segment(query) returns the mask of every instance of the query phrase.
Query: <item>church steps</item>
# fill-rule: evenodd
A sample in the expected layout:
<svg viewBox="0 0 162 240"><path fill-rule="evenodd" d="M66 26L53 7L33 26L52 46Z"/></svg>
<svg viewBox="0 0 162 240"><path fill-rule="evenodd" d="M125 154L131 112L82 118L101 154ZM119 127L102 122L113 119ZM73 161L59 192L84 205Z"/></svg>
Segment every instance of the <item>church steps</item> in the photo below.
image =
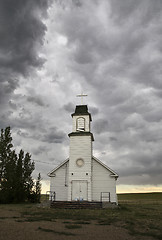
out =
<svg viewBox="0 0 162 240"><path fill-rule="evenodd" d="M54 201L52 202L51 203L51 208L57 208L72 209L94 209L98 208L96 209L102 208L102 203L100 202L96 202L80 201Z"/></svg>

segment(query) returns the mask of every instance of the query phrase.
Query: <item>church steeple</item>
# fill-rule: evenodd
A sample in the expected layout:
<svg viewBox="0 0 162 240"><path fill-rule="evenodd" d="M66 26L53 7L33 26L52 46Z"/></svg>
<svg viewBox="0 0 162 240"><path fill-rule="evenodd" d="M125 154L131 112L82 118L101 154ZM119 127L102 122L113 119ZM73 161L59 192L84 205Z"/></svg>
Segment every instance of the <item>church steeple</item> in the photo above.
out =
<svg viewBox="0 0 162 240"><path fill-rule="evenodd" d="M92 120L91 115L88 111L88 109L87 105L79 105L75 107L75 112L71 115L73 119L73 127L72 132L68 135L70 139L70 143L69 166L69 184L71 184L71 187L69 187L68 192L68 198L69 200L73 200L77 197L81 197L85 200L91 201L92 196L91 193L91 183L92 173L91 175L92 169L91 167L92 163L92 141L94 141L93 135L90 131L90 123Z"/></svg>
<svg viewBox="0 0 162 240"><path fill-rule="evenodd" d="M75 109L75 113L71 114L72 118L73 116L84 115L89 115L90 119L91 122L92 120L91 115L88 111L88 109L87 105L77 105Z"/></svg>
<svg viewBox="0 0 162 240"><path fill-rule="evenodd" d="M92 120L91 114L88 112L88 108L87 105L77 105L75 109L75 112L72 114L71 115L73 119L73 124L72 133L69 134L69 138L72 134L73 136L76 135L91 135L92 139L92 141L94 141L93 134L89 131L91 131L91 127L90 123Z"/></svg>

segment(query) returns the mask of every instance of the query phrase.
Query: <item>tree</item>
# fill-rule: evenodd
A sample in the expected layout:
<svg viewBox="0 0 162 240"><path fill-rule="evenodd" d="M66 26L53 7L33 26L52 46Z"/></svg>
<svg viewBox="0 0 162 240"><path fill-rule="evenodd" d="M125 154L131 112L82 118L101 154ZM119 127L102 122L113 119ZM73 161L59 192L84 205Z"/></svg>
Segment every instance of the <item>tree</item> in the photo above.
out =
<svg viewBox="0 0 162 240"><path fill-rule="evenodd" d="M41 176L39 172L37 179L35 187L35 191L37 198L36 197L36 202L40 202L41 194Z"/></svg>
<svg viewBox="0 0 162 240"><path fill-rule="evenodd" d="M30 200L31 202L35 202L40 203L41 197L41 176L39 172L37 179L35 183L34 190L32 195L30 195L31 199Z"/></svg>
<svg viewBox="0 0 162 240"><path fill-rule="evenodd" d="M35 199L40 199L40 195L41 187L40 182L41 178L39 174L36 184L36 188L34 185L34 181L32 177L32 174L35 168L34 163L31 159L31 155L28 153L24 154L24 150L20 150L19 154L17 155L15 151L14 149L13 151L12 139L10 129L8 126L5 130L1 129L0 144L0 203L20 202L29 201L31 200L33 195L33 191L35 191L35 195L36 195Z"/></svg>
<svg viewBox="0 0 162 240"><path fill-rule="evenodd" d="M4 132L3 128L1 131L0 144L0 199L3 203L4 199L8 202L12 201L14 197L14 184L15 172L16 156L15 151L12 151L12 147L13 147L12 143L12 139L10 131L10 127L7 127Z"/></svg>
<svg viewBox="0 0 162 240"><path fill-rule="evenodd" d="M32 177L32 173L35 168L34 163L35 162L31 162L31 155L28 153L26 153L23 163L23 175L24 191L25 197L27 200L31 200L30 199L32 192L32 190L34 186L34 182Z"/></svg>
<svg viewBox="0 0 162 240"><path fill-rule="evenodd" d="M1 128L0 146L0 187L2 183L4 178L5 165L8 160L10 157L12 151L11 150L11 149L13 146L11 142L12 142L12 139L10 131L10 127L7 127L4 132L3 128L2 130Z"/></svg>

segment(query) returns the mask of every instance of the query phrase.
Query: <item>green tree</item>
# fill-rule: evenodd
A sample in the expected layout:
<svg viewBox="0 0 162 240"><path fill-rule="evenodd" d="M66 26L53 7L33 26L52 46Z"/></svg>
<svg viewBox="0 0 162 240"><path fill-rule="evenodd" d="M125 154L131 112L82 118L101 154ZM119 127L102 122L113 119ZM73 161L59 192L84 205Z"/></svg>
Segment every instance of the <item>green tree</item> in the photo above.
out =
<svg viewBox="0 0 162 240"><path fill-rule="evenodd" d="M10 129L8 126L5 130L1 129L0 144L0 203L3 202L7 203L14 202L18 202L31 201L33 197L33 191L35 195L35 199L40 199L41 186L40 182L41 180L41 176L39 175L37 180L36 182L36 186L34 186L34 181L32 177L32 174L35 168L34 163L31 159L31 155L28 153L24 154L24 150L20 150L19 154L17 155L14 150L12 150L13 146L12 143L12 139Z"/></svg>
<svg viewBox="0 0 162 240"><path fill-rule="evenodd" d="M7 127L4 132L3 128L1 131L0 144L0 198L2 201L3 203L4 199L6 202L12 202L14 198L14 193L15 173L15 169L17 157L16 156L15 151L12 150L13 145L12 144L12 139L10 129L10 127Z"/></svg>
<svg viewBox="0 0 162 240"><path fill-rule="evenodd" d="M29 200L30 201L32 193L32 190L34 186L34 182L32 177L32 173L35 168L34 164L35 163L31 161L31 155L28 153L27 152L24 158L23 165L23 176L24 190L25 198Z"/></svg>
<svg viewBox="0 0 162 240"><path fill-rule="evenodd" d="M24 189L23 176L23 167L24 151L22 150L21 149L17 160L16 169L16 178L17 180L15 184L15 201L18 202L23 202L25 199Z"/></svg>
<svg viewBox="0 0 162 240"><path fill-rule="evenodd" d="M1 128L0 146L0 187L2 183L4 178L5 167L6 163L10 157L12 151L11 149L13 146L11 142L12 142L12 139L10 131L10 127L7 127L4 132L3 128L2 130Z"/></svg>
<svg viewBox="0 0 162 240"><path fill-rule="evenodd" d="M40 202L41 194L41 175L39 172L36 182L35 187L36 201L36 202Z"/></svg>
<svg viewBox="0 0 162 240"><path fill-rule="evenodd" d="M16 168L17 156L14 150L13 150L10 155L6 162L4 174L4 177L5 181L3 181L3 189L4 197L7 199L4 201L9 202L13 202L15 198L15 191L16 177Z"/></svg>

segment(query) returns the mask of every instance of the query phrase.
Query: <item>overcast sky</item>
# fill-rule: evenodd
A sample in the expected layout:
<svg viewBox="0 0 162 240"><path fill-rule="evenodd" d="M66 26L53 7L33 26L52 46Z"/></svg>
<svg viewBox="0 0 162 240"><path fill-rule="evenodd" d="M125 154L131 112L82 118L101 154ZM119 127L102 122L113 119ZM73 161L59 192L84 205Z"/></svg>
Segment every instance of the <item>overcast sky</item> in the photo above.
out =
<svg viewBox="0 0 162 240"><path fill-rule="evenodd" d="M95 138L94 147L94 155L119 174L118 185L118 191L162 191L162 0L156 0L50 0L0 0L0 128L4 128L10 125L12 130L13 143L17 151L21 149L32 154L36 166L34 177L40 172L43 179L43 189L48 190L49 184L47 174L50 171L69 156L69 140L68 135L72 130L72 120L71 115L81 100L75 96L83 92L89 96L83 102L88 105L89 111L92 115L92 131Z"/></svg>

